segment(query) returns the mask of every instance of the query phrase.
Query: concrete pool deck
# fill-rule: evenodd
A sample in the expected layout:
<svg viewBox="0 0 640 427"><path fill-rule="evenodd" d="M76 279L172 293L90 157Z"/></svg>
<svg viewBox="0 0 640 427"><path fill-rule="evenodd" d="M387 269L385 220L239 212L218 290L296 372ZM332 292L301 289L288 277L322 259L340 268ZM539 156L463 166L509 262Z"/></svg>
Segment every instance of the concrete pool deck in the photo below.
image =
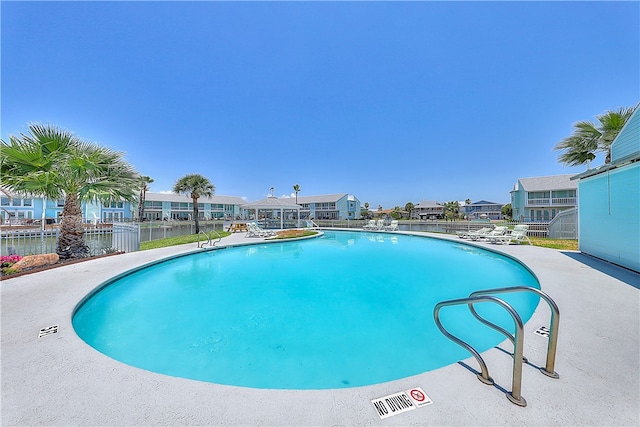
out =
<svg viewBox="0 0 640 427"><path fill-rule="evenodd" d="M628 425L640 425L640 275L576 252L566 252L524 245L480 245L518 258L536 274L543 289L560 307L560 328L555 368L560 379L549 379L529 364L523 367L522 394L528 405L523 408L510 403L502 389L511 390L512 358L496 347L482 354L497 386L487 386L478 381L472 371L460 363L399 380L363 387L326 390L269 390L227 386L166 376L126 365L97 352L75 334L70 320L74 308L89 292L110 278L138 266L178 254L196 250L195 244L131 253L89 261L1 281L1 424L5 426L24 425L323 425ZM433 404L381 420L370 400L420 386L432 400ZM533 331L549 324L549 308L542 302L524 328L525 355L533 365L544 366L547 340ZM257 242L258 238L245 238L243 233L226 237L219 246ZM38 338L39 330L59 324L58 333ZM405 233L452 239L461 242L458 238L426 233ZM470 368L478 369L476 361L471 357L462 362ZM510 342L498 346L511 352ZM428 317L432 319L432 307L425 307Z"/></svg>

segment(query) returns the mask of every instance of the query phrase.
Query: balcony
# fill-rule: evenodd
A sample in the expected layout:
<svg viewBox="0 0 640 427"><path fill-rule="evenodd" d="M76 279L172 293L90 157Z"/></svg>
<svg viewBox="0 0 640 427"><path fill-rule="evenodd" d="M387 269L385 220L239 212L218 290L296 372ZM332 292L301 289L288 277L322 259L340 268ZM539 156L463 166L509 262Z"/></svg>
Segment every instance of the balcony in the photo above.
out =
<svg viewBox="0 0 640 427"><path fill-rule="evenodd" d="M528 199L526 206L576 206L577 198L573 197L567 198L546 198Z"/></svg>

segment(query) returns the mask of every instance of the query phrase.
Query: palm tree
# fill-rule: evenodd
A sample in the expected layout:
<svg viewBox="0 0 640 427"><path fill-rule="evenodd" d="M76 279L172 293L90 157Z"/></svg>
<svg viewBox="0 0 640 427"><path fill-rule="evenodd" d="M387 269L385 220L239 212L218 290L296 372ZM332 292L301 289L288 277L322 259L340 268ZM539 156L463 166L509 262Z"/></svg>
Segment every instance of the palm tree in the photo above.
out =
<svg viewBox="0 0 640 427"><path fill-rule="evenodd" d="M588 169L590 166L590 162L594 160L598 152L606 152L605 164L610 162L610 147L616 137L634 111L634 107L629 107L607 112L597 117L599 124L597 125L589 121L582 121L574 124L574 132L568 137L557 143L553 150L562 151L558 159L560 162L570 166L574 166L581 165L586 163Z"/></svg>
<svg viewBox="0 0 640 427"><path fill-rule="evenodd" d="M413 217L412 216L412 213L415 208L415 205L411 202L407 202L405 205L404 210L408 212L409 218Z"/></svg>
<svg viewBox="0 0 640 427"><path fill-rule="evenodd" d="M367 219L371 217L372 215L370 211L369 210L369 206L370 206L368 202L365 202L363 206L363 208L361 208L361 216L363 219Z"/></svg>
<svg viewBox="0 0 640 427"><path fill-rule="evenodd" d="M154 180L148 176L140 176L138 184L139 186L139 196L138 217L138 221L142 221L144 216L146 193L150 189L148 185L154 182Z"/></svg>
<svg viewBox="0 0 640 427"><path fill-rule="evenodd" d="M174 186L173 191L179 194L189 194L193 201L193 213L195 224L195 234L199 234L199 223L198 198L201 196L211 197L215 191L214 185L204 176L197 174L188 174L177 181Z"/></svg>
<svg viewBox="0 0 640 427"><path fill-rule="evenodd" d="M402 218L402 208L399 206L395 206L390 214L390 215L392 218L397 220Z"/></svg>
<svg viewBox="0 0 640 427"><path fill-rule="evenodd" d="M296 184L293 187L294 193L295 191L296 204L298 204L298 197L297 199L298 194L301 190L300 185Z"/></svg>
<svg viewBox="0 0 640 427"><path fill-rule="evenodd" d="M459 203L456 201L453 201L445 203L445 216L447 219L451 219L452 221L458 216L459 212Z"/></svg>
<svg viewBox="0 0 640 427"><path fill-rule="evenodd" d="M29 197L45 197L52 200L65 199L56 251L62 259L85 257L89 255L89 249L84 241L83 217L81 207L81 202L98 200L103 203L109 203L113 201L135 201L135 190L139 176L133 167L123 159L123 153L115 151L92 142L81 139L73 133L50 124L46 125L35 123L29 125L29 133L18 136L10 136L9 142L1 141L2 148L0 158L0 174L3 186L11 192Z"/></svg>

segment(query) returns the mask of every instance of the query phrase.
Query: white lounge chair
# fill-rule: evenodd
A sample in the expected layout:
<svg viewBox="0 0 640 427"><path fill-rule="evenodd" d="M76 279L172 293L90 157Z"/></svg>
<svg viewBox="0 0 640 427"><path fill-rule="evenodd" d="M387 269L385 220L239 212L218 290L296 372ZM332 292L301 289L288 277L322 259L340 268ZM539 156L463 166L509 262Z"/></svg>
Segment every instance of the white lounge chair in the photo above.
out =
<svg viewBox="0 0 640 427"><path fill-rule="evenodd" d="M268 230L263 229L253 222L249 222L248 224L247 222L247 233L245 237L269 237L274 236L277 234L275 232Z"/></svg>
<svg viewBox="0 0 640 427"><path fill-rule="evenodd" d="M485 235L492 231L494 229L491 227L484 227L477 230L471 231L461 231L457 232L458 237L463 238L471 238L471 236L480 236Z"/></svg>
<svg viewBox="0 0 640 427"><path fill-rule="evenodd" d="M398 228L398 220L392 220L389 225L383 226L383 230L388 231L396 231Z"/></svg>
<svg viewBox="0 0 640 427"><path fill-rule="evenodd" d="M377 221L375 220L369 220L363 227L363 229L368 230L376 230L377 228Z"/></svg>
<svg viewBox="0 0 640 427"><path fill-rule="evenodd" d="M480 234L472 235L471 234L470 239L475 241L480 240L489 240L494 237L504 235L507 231L507 227L505 226L497 226L491 231L485 234Z"/></svg>
<svg viewBox="0 0 640 427"><path fill-rule="evenodd" d="M533 245L527 235L528 225L516 225L513 230L509 233L503 235L490 237L489 241L493 243L509 244L512 242L517 243L526 242L530 245Z"/></svg>

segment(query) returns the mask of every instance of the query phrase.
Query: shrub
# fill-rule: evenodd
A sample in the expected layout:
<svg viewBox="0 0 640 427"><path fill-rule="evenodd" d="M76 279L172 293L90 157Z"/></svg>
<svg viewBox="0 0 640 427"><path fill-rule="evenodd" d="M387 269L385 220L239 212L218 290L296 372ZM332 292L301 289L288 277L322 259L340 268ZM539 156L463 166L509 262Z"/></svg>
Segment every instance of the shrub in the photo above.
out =
<svg viewBox="0 0 640 427"><path fill-rule="evenodd" d="M3 275L13 274L13 273L18 272L11 267L19 261L22 257L18 255L6 255L4 256L0 256L0 269Z"/></svg>
<svg viewBox="0 0 640 427"><path fill-rule="evenodd" d="M19 261L22 257L18 255L6 255L4 256L0 256L0 266L1 268L5 268L10 267Z"/></svg>

